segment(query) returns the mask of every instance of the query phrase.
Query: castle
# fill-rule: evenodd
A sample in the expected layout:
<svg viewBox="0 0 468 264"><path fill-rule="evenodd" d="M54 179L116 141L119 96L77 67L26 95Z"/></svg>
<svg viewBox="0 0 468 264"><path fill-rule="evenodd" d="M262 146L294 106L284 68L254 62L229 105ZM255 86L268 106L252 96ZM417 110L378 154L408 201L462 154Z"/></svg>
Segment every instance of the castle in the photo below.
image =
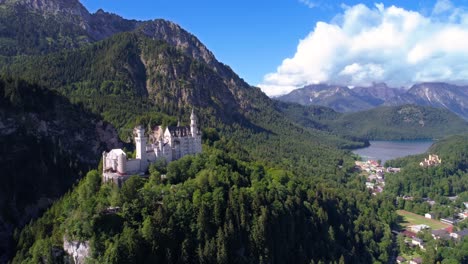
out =
<svg viewBox="0 0 468 264"><path fill-rule="evenodd" d="M441 164L442 160L437 156L439 155L431 155L430 153L429 157L424 159L424 161L420 162L420 166L424 167L428 167L435 166Z"/></svg>
<svg viewBox="0 0 468 264"><path fill-rule="evenodd" d="M121 149L113 149L109 152L103 152L103 177L104 181L113 181L120 185L124 181L129 177L136 174L142 175L147 171L150 164L162 159L168 162L179 159L186 155L199 153L202 151L201 140L201 133L197 125L197 118L192 110L190 118L191 121L190 126L169 126L165 129L161 126L154 127L149 136L149 144L145 134L145 130L141 125L135 128L133 132L136 146L136 159L127 159L126 153Z"/></svg>

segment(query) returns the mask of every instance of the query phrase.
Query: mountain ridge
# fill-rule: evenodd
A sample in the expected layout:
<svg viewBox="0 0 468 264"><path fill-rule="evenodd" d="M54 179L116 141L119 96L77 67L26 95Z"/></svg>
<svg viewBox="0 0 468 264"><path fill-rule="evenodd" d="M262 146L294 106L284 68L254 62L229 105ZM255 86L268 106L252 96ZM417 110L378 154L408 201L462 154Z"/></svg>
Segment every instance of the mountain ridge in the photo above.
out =
<svg viewBox="0 0 468 264"><path fill-rule="evenodd" d="M369 109L381 106L395 106L408 104L412 104L424 106L429 106L448 109L468 121L468 86L462 86L441 82L427 82L413 85L409 89L405 90L401 88L391 88L384 84L375 84L369 87L355 87L351 89L349 87L337 85L310 85L293 91L288 94L275 98L276 100L299 103L303 105L313 105L313 104L330 107L339 112L355 112ZM322 89L322 94L316 94L317 89ZM340 92L334 92L335 87L339 87Z"/></svg>

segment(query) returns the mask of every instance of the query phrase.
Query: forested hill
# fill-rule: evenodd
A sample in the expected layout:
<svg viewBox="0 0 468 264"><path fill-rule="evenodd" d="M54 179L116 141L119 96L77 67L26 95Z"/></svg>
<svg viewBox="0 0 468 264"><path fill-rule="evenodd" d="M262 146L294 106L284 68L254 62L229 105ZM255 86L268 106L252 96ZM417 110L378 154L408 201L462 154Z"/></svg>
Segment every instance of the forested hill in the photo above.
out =
<svg viewBox="0 0 468 264"><path fill-rule="evenodd" d="M292 103L276 102L277 108L285 114L292 120L306 127L311 127L321 129L339 135L345 136L349 138L364 138L370 140L390 140L413 139L436 139L443 138L449 135L464 133L468 132L468 122L447 110L424 106L408 105L388 107L380 107L368 110L352 113L339 113L329 108L321 106L303 106Z"/></svg>
<svg viewBox="0 0 468 264"><path fill-rule="evenodd" d="M102 151L122 146L117 137L117 132L112 125L102 121L99 117L84 110L82 106L74 105L66 98L54 92L18 79L1 77L0 82L0 163L2 170L0 176L0 263L5 250L11 242L11 236L14 229L28 223L32 217L37 217L40 212L48 207L54 200L58 198L84 175L89 169L97 166Z"/></svg>
<svg viewBox="0 0 468 264"><path fill-rule="evenodd" d="M60 200L39 220L27 226L17 237L18 247L13 263L66 262L71 260L63 251L63 240L89 242L89 262L116 263L332 263L386 263L390 257L391 241L390 225L396 224L392 200L382 197L372 199L357 177L351 177L348 173L354 166L354 162L345 162L339 169L326 157L317 157L317 164L308 167L320 166L322 173L295 174L278 166L272 167L242 157L243 146L221 140L207 141L202 154L185 157L168 165L158 164L150 168L151 175L149 179L134 176L125 182L121 189L112 184L101 184L101 177L97 171L91 171L75 189ZM161 181L160 174L166 174L166 179ZM329 168L334 172L328 175Z"/></svg>
<svg viewBox="0 0 468 264"><path fill-rule="evenodd" d="M424 154L402 158L387 162L387 166L402 167L402 172L394 176L387 178L385 190L396 195L409 195L421 198L428 197L432 199L437 199L441 197L454 196L468 191L468 134L449 137L438 141ZM427 158L428 154L437 154L442 161L440 165L426 168L419 166L420 162Z"/></svg>

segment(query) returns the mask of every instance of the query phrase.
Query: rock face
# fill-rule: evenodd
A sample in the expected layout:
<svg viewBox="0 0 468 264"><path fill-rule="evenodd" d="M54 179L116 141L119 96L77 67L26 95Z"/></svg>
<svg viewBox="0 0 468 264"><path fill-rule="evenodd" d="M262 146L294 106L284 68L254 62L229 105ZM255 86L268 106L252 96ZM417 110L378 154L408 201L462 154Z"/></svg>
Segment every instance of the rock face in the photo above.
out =
<svg viewBox="0 0 468 264"><path fill-rule="evenodd" d="M0 259L5 258L4 251L8 253L11 241L12 233L15 228L23 226L36 217L52 203L54 199L60 196L90 168L97 168L101 151L123 146L118 140L116 129L108 123L101 121L99 117L88 112L57 93L20 81L0 79L0 157L0 165L2 169L0 191L0 241Z"/></svg>
<svg viewBox="0 0 468 264"><path fill-rule="evenodd" d="M78 17L84 21L89 19L90 14L86 9L79 1L73 0L4 0L0 2L0 4L14 5L21 6L31 11L34 11L44 15L44 16L55 15L61 15L71 17Z"/></svg>
<svg viewBox="0 0 468 264"><path fill-rule="evenodd" d="M468 120L468 86L460 86L444 83L422 83L413 86L405 93L385 102L386 105L392 105L413 104L437 107L447 109L457 114L467 120Z"/></svg>
<svg viewBox="0 0 468 264"><path fill-rule="evenodd" d="M343 86L335 85L320 84L316 85L310 85L300 89L295 90L288 94L276 98L281 101L299 103L303 105L318 105L330 107L339 112L352 112L364 110L372 108L379 104L361 97L359 94L355 93L353 89Z"/></svg>
<svg viewBox="0 0 468 264"><path fill-rule="evenodd" d="M77 241L68 241L67 238L64 238L64 243L63 245L64 251L68 253L72 257L75 264L84 264L86 260L90 255L90 249L89 242L87 241L83 242Z"/></svg>
<svg viewBox="0 0 468 264"><path fill-rule="evenodd" d="M351 90L362 98L369 102L371 102L376 105L380 105L386 101L390 100L397 96L401 95L406 91L401 88L393 88L389 87L384 83L377 83L369 87L356 87Z"/></svg>

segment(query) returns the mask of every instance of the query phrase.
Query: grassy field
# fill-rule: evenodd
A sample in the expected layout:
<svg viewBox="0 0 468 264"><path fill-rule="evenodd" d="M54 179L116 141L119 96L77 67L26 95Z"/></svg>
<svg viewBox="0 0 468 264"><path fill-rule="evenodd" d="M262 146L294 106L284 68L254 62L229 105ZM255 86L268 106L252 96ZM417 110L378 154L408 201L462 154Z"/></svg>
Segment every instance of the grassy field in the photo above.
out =
<svg viewBox="0 0 468 264"><path fill-rule="evenodd" d="M450 225L441 222L437 220L432 219L428 219L423 216L419 215L403 210L397 210L397 214L403 217L403 221L401 224L405 227L412 225L415 225L424 224L429 226L434 230L445 228L449 227Z"/></svg>

